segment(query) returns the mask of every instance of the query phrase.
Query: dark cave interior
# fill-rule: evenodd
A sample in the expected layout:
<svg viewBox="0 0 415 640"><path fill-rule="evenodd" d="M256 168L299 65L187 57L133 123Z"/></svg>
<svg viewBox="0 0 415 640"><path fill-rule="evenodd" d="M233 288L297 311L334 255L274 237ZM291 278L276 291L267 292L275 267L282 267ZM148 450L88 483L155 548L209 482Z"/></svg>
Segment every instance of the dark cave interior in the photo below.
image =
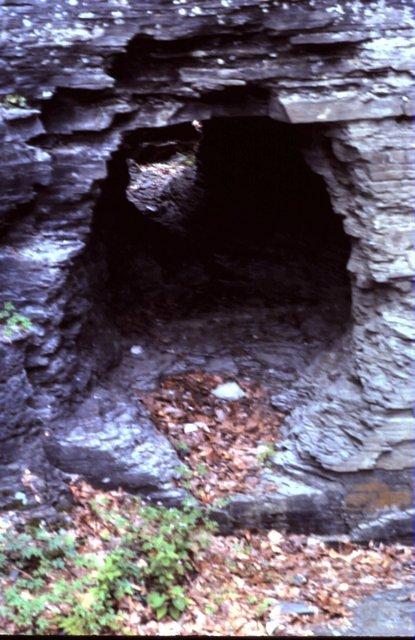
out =
<svg viewBox="0 0 415 640"><path fill-rule="evenodd" d="M313 132L306 128L282 124L267 118L215 118L196 127L189 123L166 128L141 130L129 135L123 147L113 158L95 213L92 245L104 252L108 272L106 280L100 273L102 292L114 313L134 310L143 319L156 315L172 318L225 307L232 308L249 305L271 307L277 305L297 305L333 307L347 321L350 304L350 288L346 265L350 250L350 240L343 231L341 218L333 213L323 179L311 171L301 153L302 146L309 144ZM153 167L154 171L140 186L150 203L153 196L152 177L159 176L162 182L166 167L173 166L173 177L168 188L159 192L156 197L166 200L163 206L168 218L171 203L175 208L167 226L157 212L141 211L125 197L129 181L128 159L132 159L139 167ZM180 218L182 204L188 210L182 221L174 219ZM196 185L188 199L188 181ZM183 177L186 173L187 186L183 186Z"/></svg>

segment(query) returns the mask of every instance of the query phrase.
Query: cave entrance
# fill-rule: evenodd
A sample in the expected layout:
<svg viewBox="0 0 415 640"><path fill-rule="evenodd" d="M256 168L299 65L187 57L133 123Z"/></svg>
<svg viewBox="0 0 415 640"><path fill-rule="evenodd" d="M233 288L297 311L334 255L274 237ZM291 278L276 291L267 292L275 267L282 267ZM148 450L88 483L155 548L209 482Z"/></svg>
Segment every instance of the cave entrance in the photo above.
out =
<svg viewBox="0 0 415 640"><path fill-rule="evenodd" d="M77 404L57 441L48 443L48 454L58 467L81 474L105 487L120 487L172 504L178 504L189 492L208 505L241 493L266 496L275 493L279 477L266 475L262 464L284 446L284 430L291 418L285 419L307 386L308 365L332 374L331 361L324 353L340 346L350 320L350 285L346 267L350 247L339 218L333 214L323 181L308 168L301 151L313 144L314 129L289 127L263 118L230 118L129 133L112 161L95 212L90 247L84 254L91 278L92 332L100 322L102 338L94 352L99 366L115 344L122 357L116 367L100 378L83 404ZM259 522L266 526L275 520L266 500L254 517L242 509L234 522ZM85 348L90 350L96 336L91 334ZM318 529L320 516L307 524Z"/></svg>
<svg viewBox="0 0 415 640"><path fill-rule="evenodd" d="M339 217L334 214L323 180L309 169L302 155L302 147L312 144L314 132L310 129L259 118L226 118L151 130L138 130L128 136L122 150L115 156L95 215L95 235L104 251L108 272L105 294L125 343L142 347L146 354L142 376L136 371L136 379L148 386L161 374L195 368L233 378L255 377L265 382L273 394L292 384L317 352L342 335L350 318L350 286L346 266L350 248Z"/></svg>

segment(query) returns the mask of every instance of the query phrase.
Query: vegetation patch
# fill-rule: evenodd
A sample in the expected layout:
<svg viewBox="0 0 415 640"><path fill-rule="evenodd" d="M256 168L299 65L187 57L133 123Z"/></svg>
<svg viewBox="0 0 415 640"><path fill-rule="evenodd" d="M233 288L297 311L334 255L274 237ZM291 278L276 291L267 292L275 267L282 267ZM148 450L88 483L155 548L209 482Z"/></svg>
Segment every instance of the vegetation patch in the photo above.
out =
<svg viewBox="0 0 415 640"><path fill-rule="evenodd" d="M54 528L42 522L19 530L0 525L0 632L4 634L118 635L313 635L312 626L330 623L333 627L345 625L355 601L381 589L413 585L413 556L411 548L398 544L371 544L366 548L347 542L332 546L313 536L285 535L277 531L257 532L242 531L232 536L219 536L200 510L188 503L180 510L146 504L120 490L107 493L95 490L84 482L72 487L76 503L67 528Z"/></svg>
<svg viewBox="0 0 415 640"><path fill-rule="evenodd" d="M168 617L178 620L188 605L185 586L196 571L194 557L208 545L211 533L216 525L207 520L200 510L189 504L184 505L182 510L144 505L138 499L120 492L109 495L95 493L86 485L73 488L74 495L83 506L75 511L74 529L70 530L49 528L44 523L28 526L24 532L18 533L12 529L7 529L0 535L0 569L3 579L3 594L0 598L0 616L5 631L27 633L66 633L70 635L95 634L122 630L127 620L125 612L127 602L142 613L143 619L154 616L156 620Z"/></svg>
<svg viewBox="0 0 415 640"><path fill-rule="evenodd" d="M24 96L15 93L11 93L4 96L0 99L0 106L11 109L14 108L28 108L27 100Z"/></svg>
<svg viewBox="0 0 415 640"><path fill-rule="evenodd" d="M11 338L14 334L30 330L34 327L29 318L17 311L13 303L9 302L5 302L2 309L0 311L0 329L5 337Z"/></svg>

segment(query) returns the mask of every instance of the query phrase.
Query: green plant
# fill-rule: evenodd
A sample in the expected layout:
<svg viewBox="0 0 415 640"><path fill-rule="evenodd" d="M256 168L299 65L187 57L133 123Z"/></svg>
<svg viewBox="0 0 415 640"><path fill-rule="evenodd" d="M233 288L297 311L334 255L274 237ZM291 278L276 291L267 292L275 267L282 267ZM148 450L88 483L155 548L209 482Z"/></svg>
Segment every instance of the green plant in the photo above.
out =
<svg viewBox="0 0 415 640"><path fill-rule="evenodd" d="M47 583L48 578L54 570L58 570L65 566L65 560L75 554L74 539L70 533L60 531L56 532L48 531L44 526L28 527L26 532L17 535L12 529L0 536L0 555L1 567L4 573L8 569L19 576L12 585L3 590L3 603L0 609L0 616L14 623L19 630L32 633L45 633L53 624L53 614L49 615L58 604L67 601L73 589L73 584L65 582L65 587L62 594L59 589L59 582L51 587Z"/></svg>
<svg viewBox="0 0 415 640"><path fill-rule="evenodd" d="M177 451L178 451L185 455L189 453L190 452L190 448L188 444L184 441L178 441L175 446L176 446Z"/></svg>
<svg viewBox="0 0 415 640"><path fill-rule="evenodd" d="M89 504L90 516L95 523L96 539L100 551L86 552L85 547L86 538L78 531L54 530L43 524L27 526L21 534L10 528L0 535L0 619L8 621L21 633L49 634L62 632L71 635L96 634L123 629L123 611L120 605L125 597L138 598L142 605L146 603L158 619L168 616L178 619L187 606L186 585L189 576L196 571L195 557L198 551L208 546L210 532L216 528L192 500L187 501L181 510L152 506L143 507L137 499L129 497L116 506L104 496L100 496Z"/></svg>
<svg viewBox="0 0 415 640"><path fill-rule="evenodd" d="M55 532L47 529L42 523L36 526L29 525L26 532L18 534L12 530L8 530L0 536L0 569L9 563L22 572L29 572L34 577L41 576L48 573L52 567L60 567L62 558L75 556L75 538L73 533L61 529Z"/></svg>
<svg viewBox="0 0 415 640"><path fill-rule="evenodd" d="M224 508L228 503L229 501L230 500L222 497L220 498L215 499L212 505L213 508L220 509Z"/></svg>
<svg viewBox="0 0 415 640"><path fill-rule="evenodd" d="M7 108L27 108L28 106L27 100L24 96L14 93L5 95L0 101L1 105Z"/></svg>
<svg viewBox="0 0 415 640"><path fill-rule="evenodd" d="M175 468L176 473L180 475L181 478L189 479L193 477L193 472L190 468L185 465L179 465L179 466Z"/></svg>
<svg viewBox="0 0 415 640"><path fill-rule="evenodd" d="M91 570L84 578L75 581L71 584L69 590L67 583L59 583L55 588L63 602L71 609L67 616L56 618L57 626L69 635L98 634L104 629L117 630L121 623L121 617L117 610L117 603L126 595L132 595L133 591L132 585L135 578L139 578L139 570L134 561L134 553L128 548L122 547L108 553L98 562L96 556L90 556L78 564Z"/></svg>
<svg viewBox="0 0 415 640"><path fill-rule="evenodd" d="M30 581L21 579L16 581L14 585L4 590L3 597L4 604L0 608L0 616L10 620L20 629L34 633L41 633L47 630L49 623L41 616L44 612L46 605L51 602L51 598L49 594L45 594L33 597L31 591L31 586Z"/></svg>
<svg viewBox="0 0 415 640"><path fill-rule="evenodd" d="M270 598L266 598L260 602L255 609L255 618L259 619L263 618L272 604L276 601Z"/></svg>
<svg viewBox="0 0 415 640"><path fill-rule="evenodd" d="M205 612L207 615L211 615L216 614L219 608L217 604L212 603L208 603L205 608Z"/></svg>
<svg viewBox="0 0 415 640"><path fill-rule="evenodd" d="M185 465L181 465L175 468L176 473L180 476L180 485L184 488L188 490L192 489L191 481L193 474L193 470Z"/></svg>
<svg viewBox="0 0 415 640"><path fill-rule="evenodd" d="M140 554L139 569L139 576L144 582L147 594L146 601L159 620L168 615L177 620L188 604L183 585L187 574L194 572L193 558L197 550L207 545L206 532L215 530L215 525L209 521L200 509L196 508L192 501L186 501L182 509L153 506L147 506L140 509L140 522L132 526L127 519L106 509L104 504L93 503L93 508L106 522L124 530L123 546ZM189 476L193 473L184 465L179 471Z"/></svg>
<svg viewBox="0 0 415 640"><path fill-rule="evenodd" d="M275 454L274 446L269 444L264 445L260 445L257 449L257 458L258 462L267 466L270 466L272 458Z"/></svg>
<svg viewBox="0 0 415 640"><path fill-rule="evenodd" d="M3 598L4 603L0 608L0 617L4 617L12 621L20 629L34 633L43 633L48 629L52 621L46 614L54 604L60 601L60 595L53 589L47 589L47 580L53 571L63 569L66 560L76 555L74 534L65 530L51 531L41 524L37 526L28 526L26 532L18 534L12 530L8 530L0 536L0 568L4 573L8 568L19 576L12 585L4 589Z"/></svg>
<svg viewBox="0 0 415 640"><path fill-rule="evenodd" d="M196 467L196 472L198 475L203 476L207 474L208 470L208 468L206 464L202 463L198 463Z"/></svg>
<svg viewBox="0 0 415 640"><path fill-rule="evenodd" d="M11 337L14 333L18 333L21 331L29 330L33 328L33 326L29 318L18 312L17 311L12 302L4 302L3 308L0 312L0 322L3 326L3 334L7 337Z"/></svg>
<svg viewBox="0 0 415 640"><path fill-rule="evenodd" d="M22 631L40 633L58 629L71 635L97 634L106 629L117 630L121 621L116 604L127 594L131 594L133 581L140 578L139 569L136 564L134 551L123 545L107 553L101 559L94 554L78 554L73 535L67 532L52 532L42 528L29 528L29 532L14 537L11 533L0 539L2 566L16 568L24 577L16 580L13 585L4 590L3 599L4 603L0 609L0 616L10 620ZM82 576L71 579L50 580L59 570L70 568L70 575L77 575L76 567L86 570Z"/></svg>
<svg viewBox="0 0 415 640"><path fill-rule="evenodd" d="M209 521L200 509L196 508L190 503L186 503L181 510L175 508L169 509L150 506L144 509L142 515L146 524L141 528L140 535L142 548L146 555L146 564L143 570L147 585L151 590L146 601L155 612L156 618L160 620L168 614L175 619L179 618L188 604L183 585L186 575L195 571L193 560L195 554L200 548L204 548L208 543L204 529L215 530L215 525ZM204 527L199 526L203 521Z"/></svg>

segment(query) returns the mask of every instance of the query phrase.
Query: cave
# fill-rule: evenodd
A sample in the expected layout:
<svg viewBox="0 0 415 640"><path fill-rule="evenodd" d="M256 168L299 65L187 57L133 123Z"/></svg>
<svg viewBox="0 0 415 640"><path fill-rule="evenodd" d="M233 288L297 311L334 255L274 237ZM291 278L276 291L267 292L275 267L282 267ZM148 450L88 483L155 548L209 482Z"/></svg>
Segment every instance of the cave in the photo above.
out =
<svg viewBox="0 0 415 640"><path fill-rule="evenodd" d="M262 3L245 0L187 3L157 1L99 8L86 0L84 10L71 1L49 21L30 1L22 14L11 2L4 9L13 37L3 43L7 68L1 81L0 118L5 151L1 160L0 280L3 315L0 324L0 509L20 518L67 509L72 475L171 504L184 500L174 473L180 459L144 402L171 378L202 370L212 379L263 386L269 412L276 416L275 453L264 473L274 488L237 494L218 516L229 525L348 533L362 540L412 533L413 408L413 181L412 80L409 50L413 18L408 0L385 6L361 0L339 7L328 0ZM389 54L393 49L397 61L391 68Z"/></svg>
<svg viewBox="0 0 415 640"><path fill-rule="evenodd" d="M82 474L94 483L107 488L121 486L155 500L175 504L183 498L183 490L174 485L176 452L170 450L164 434L157 430L157 419L147 413L142 402L149 391L159 392L164 381L178 375L203 375L206 386L209 376L247 386L257 384L270 408L271 443L281 440L280 419L292 411L305 387L303 372L324 354L339 347L351 326L351 288L347 266L351 244L339 216L334 213L324 180L309 167L302 153L319 134L314 127L296 127L260 117L239 117L187 123L165 128L136 130L127 135L108 165L108 174L93 212L90 238L82 255L80 273L87 273L91 329L84 335L84 348L95 363L107 362L107 371L98 375L59 423L46 447L50 460L63 471ZM131 447L137 443L137 420L139 420L139 447L151 457L148 465L131 461ZM164 485L160 487L160 451L165 449ZM311 514L304 529L321 528L316 517ZM91 335L107 328L105 342L92 340ZM266 507L261 517L262 525L275 522ZM292 516L295 529L302 529L300 516ZM117 353L112 363L107 360L107 351ZM250 520L242 510L240 520Z"/></svg>
<svg viewBox="0 0 415 640"><path fill-rule="evenodd" d="M95 209L91 251L100 252L106 266L107 278L101 282L103 299L120 332L131 345L144 339L157 349L161 324L179 351L174 367L191 367L192 357L196 367L221 371L231 378L245 373L265 377L275 394L289 388L315 353L343 335L350 323L350 282L346 267L350 251L350 239L344 232L340 216L334 214L323 179L312 171L303 158L302 149L312 141L314 133L310 127L295 127L260 117L245 118L218 118L200 123L132 132L110 162L108 176ZM189 333L189 362L180 364L180 332ZM255 353L264 350L255 362L248 346L250 340ZM242 369L240 373L233 357L241 362Z"/></svg>

